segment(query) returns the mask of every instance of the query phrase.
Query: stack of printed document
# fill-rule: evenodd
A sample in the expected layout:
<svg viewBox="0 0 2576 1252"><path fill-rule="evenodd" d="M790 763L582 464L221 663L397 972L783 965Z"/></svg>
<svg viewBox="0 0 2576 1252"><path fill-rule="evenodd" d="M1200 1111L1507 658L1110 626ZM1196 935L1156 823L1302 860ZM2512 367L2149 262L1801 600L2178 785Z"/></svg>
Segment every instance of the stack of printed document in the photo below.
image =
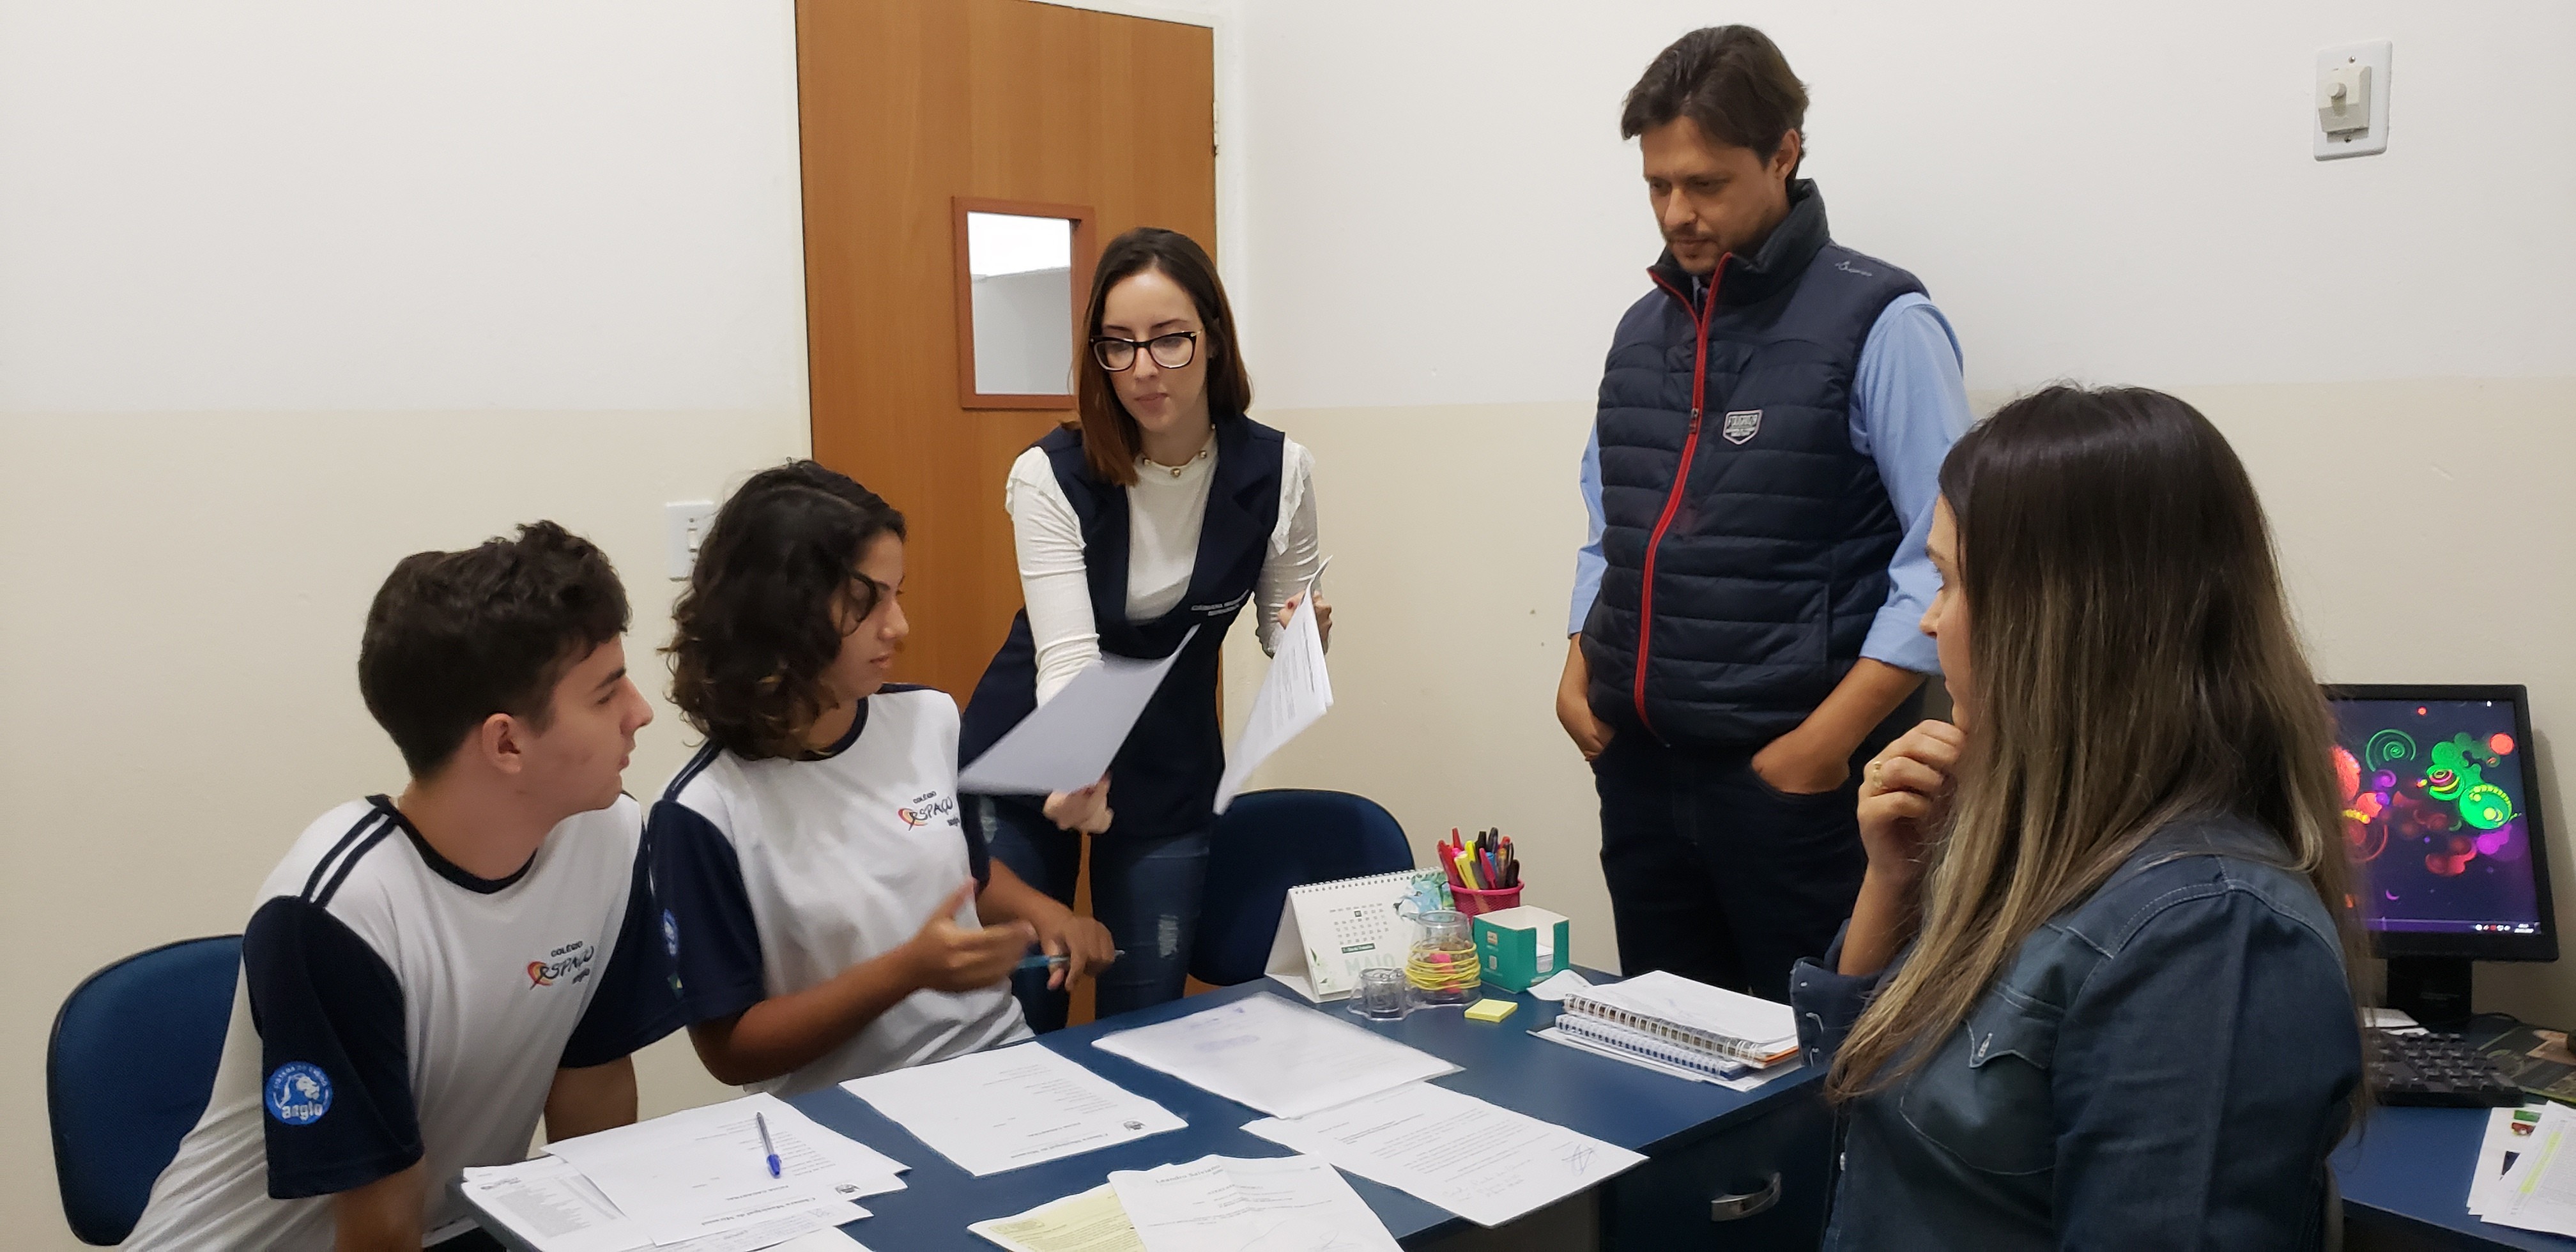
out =
<svg viewBox="0 0 2576 1252"><path fill-rule="evenodd" d="M2576 1112L2553 1102L2538 1108L2494 1109L2468 1196L2468 1210L2490 1223L2576 1237Z"/></svg>
<svg viewBox="0 0 2576 1252"><path fill-rule="evenodd" d="M1262 1119L1244 1126L1246 1132L1321 1159L1357 1175L1406 1192L1485 1226L1497 1226L1593 1186L1646 1160L1641 1154L1425 1081L1360 1102L1292 1119Z"/></svg>
<svg viewBox="0 0 2576 1252"><path fill-rule="evenodd" d="M519 1165L465 1170L462 1187L469 1202L541 1252L757 1252L813 1232L869 1216L857 1198L902 1189L902 1164L820 1125L773 1095L757 1095L548 1145L548 1155Z"/></svg>
<svg viewBox="0 0 2576 1252"><path fill-rule="evenodd" d="M1338 1015L1306 1008L1265 993L1156 1025L1110 1034L1093 1042L1096 1047L1276 1117L1299 1117L1459 1069L1453 1064L1374 1033Z"/></svg>

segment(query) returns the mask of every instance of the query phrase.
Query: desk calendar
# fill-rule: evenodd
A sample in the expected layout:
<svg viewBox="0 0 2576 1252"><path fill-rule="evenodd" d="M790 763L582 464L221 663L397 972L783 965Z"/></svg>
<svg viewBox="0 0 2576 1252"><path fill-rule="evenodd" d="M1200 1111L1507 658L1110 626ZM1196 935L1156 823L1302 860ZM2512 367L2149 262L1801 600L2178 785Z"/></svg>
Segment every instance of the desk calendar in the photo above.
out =
<svg viewBox="0 0 2576 1252"><path fill-rule="evenodd" d="M1438 869L1405 871L1294 887L1288 892L1265 972L1315 1002L1345 998L1355 990L1359 971L1374 966L1401 967L1418 929L1406 915L1451 907L1446 875Z"/></svg>

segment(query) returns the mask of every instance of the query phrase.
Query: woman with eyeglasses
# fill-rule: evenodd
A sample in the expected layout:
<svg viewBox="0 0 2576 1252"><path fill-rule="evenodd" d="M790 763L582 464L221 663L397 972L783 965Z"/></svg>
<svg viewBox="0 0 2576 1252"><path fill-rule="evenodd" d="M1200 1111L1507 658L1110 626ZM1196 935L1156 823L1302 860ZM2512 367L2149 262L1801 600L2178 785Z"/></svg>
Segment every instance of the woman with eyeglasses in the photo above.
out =
<svg viewBox="0 0 2576 1252"><path fill-rule="evenodd" d="M1252 395L1227 299L1208 254L1179 232L1139 227L1111 241L1096 266L1086 319L1088 343L1076 386L1079 421L1046 435L1014 462L1005 489L1026 605L975 691L964 716L960 762L971 761L1103 654L1151 661L1181 653L1098 785L1039 804L1035 797L967 796L967 806L994 858L1060 901L1072 902L1087 834L1092 834L1091 904L1120 953L1097 979L1097 1010L1102 1017L1179 997L1199 920L1216 786L1225 767L1216 705L1220 644L1237 615L1250 606L1267 651L1321 569L1308 450L1245 415ZM1066 994L1032 971L1015 984L1030 1025L1041 1033L1066 1024ZM1314 612L1328 637L1331 610L1318 595Z"/></svg>

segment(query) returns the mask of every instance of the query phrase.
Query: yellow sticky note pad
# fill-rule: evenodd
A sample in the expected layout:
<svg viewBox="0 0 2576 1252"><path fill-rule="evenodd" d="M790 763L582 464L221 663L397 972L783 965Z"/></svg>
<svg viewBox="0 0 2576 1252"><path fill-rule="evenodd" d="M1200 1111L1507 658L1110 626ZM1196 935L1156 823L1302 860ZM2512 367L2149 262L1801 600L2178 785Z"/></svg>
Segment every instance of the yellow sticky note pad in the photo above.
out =
<svg viewBox="0 0 2576 1252"><path fill-rule="evenodd" d="M1488 998L1482 999L1465 1010L1465 1016L1471 1020L1492 1023L1499 1022L1515 1012L1518 1006L1515 1001Z"/></svg>

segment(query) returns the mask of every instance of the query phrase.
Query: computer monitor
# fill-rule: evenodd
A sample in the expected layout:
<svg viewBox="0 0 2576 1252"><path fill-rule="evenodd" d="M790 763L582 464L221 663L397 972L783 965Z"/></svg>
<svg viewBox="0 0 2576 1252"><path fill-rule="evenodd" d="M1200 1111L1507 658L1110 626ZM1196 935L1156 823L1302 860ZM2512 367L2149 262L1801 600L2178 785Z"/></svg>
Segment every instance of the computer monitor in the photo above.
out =
<svg viewBox="0 0 2576 1252"><path fill-rule="evenodd" d="M2558 952L2526 692L2521 685L2357 685L2326 688L2338 728L2335 761L2347 850L2355 867L2354 903L2377 953L2388 961L2388 1004L2428 1023L2457 1022L2470 1016L2471 962L2556 960Z"/></svg>

